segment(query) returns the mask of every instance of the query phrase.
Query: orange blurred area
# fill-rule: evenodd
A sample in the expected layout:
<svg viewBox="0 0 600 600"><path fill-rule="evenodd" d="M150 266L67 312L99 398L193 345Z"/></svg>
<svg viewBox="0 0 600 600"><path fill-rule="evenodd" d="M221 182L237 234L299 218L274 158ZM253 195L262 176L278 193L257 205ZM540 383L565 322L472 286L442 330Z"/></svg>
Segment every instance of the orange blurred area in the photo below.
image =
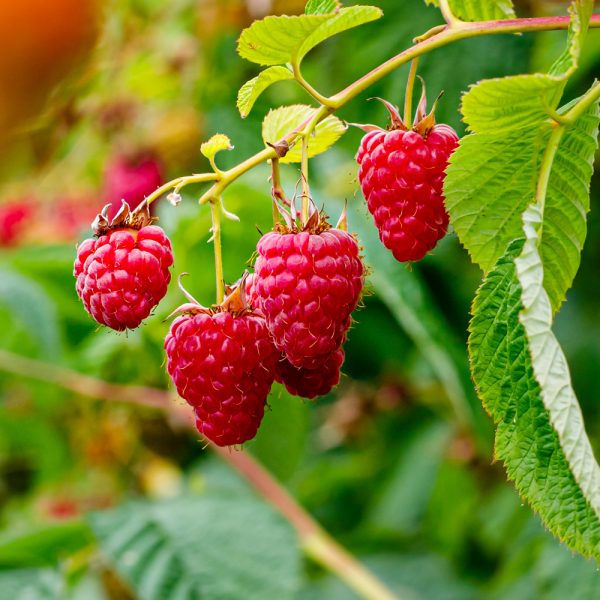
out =
<svg viewBox="0 0 600 600"><path fill-rule="evenodd" d="M0 151L11 134L42 110L54 87L88 57L97 39L100 28L100 17L102 0L6 0L0 3L0 38L3 42L0 57Z"/></svg>

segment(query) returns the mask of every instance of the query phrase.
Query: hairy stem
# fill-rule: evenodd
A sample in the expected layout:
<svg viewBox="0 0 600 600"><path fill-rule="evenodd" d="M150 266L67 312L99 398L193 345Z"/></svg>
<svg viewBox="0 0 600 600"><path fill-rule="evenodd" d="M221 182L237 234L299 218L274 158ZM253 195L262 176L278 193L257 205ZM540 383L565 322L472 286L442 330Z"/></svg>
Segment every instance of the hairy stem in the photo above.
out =
<svg viewBox="0 0 600 600"><path fill-rule="evenodd" d="M301 171L301 185L302 189L301 200L301 222L303 226L307 223L309 216L309 200L310 194L308 180L308 150L309 136L305 134L302 138L302 148Z"/></svg>
<svg viewBox="0 0 600 600"><path fill-rule="evenodd" d="M215 173L204 173L200 174L196 174L187 176L183 176L172 180L161 186L146 198L146 200L149 205L171 189L176 189L177 191L186 186L195 183L205 183L217 180L219 176Z"/></svg>
<svg viewBox="0 0 600 600"><path fill-rule="evenodd" d="M315 125L329 115L336 111L378 81L404 64L422 55L456 41L488 35L568 29L570 21L568 16L521 18L475 22L465 22L456 20L450 25L441 25L433 28L415 40L415 44L372 70L337 94L328 98L321 95L304 80L298 68L294 66L294 73L297 80L321 105L315 117ZM253 168L277 156L277 152L272 148L266 148L227 171L180 177L163 185L146 199L150 203L172 188L178 189L191 183L217 181L201 198L199 203L204 204L220 197L224 190L234 181ZM309 119L278 141L293 144L301 134L304 128L313 119ZM600 14L593 14L590 20L589 28L600 27Z"/></svg>
<svg viewBox="0 0 600 600"><path fill-rule="evenodd" d="M221 235L221 199L211 202L212 232L212 239L214 246L215 267L216 287L216 304L221 304L224 299L224 280L222 256Z"/></svg>
<svg viewBox="0 0 600 600"><path fill-rule="evenodd" d="M209 444L209 448L233 468L295 528L302 548L307 556L342 579L358 594L366 600L399 600L391 591L358 561L333 539L269 472L247 452L232 451ZM139 386L118 385L84 375L67 369L0 350L0 370L22 376L54 384L83 396L146 407L162 411L176 424L197 433L194 424L193 411L174 401L175 397L163 390Z"/></svg>

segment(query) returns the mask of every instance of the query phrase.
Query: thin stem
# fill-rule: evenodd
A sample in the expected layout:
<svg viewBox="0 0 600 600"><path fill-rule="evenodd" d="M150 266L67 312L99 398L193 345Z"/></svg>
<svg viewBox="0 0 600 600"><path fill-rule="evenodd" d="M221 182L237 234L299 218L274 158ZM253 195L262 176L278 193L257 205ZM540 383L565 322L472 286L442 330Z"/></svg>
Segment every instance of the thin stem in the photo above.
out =
<svg viewBox="0 0 600 600"><path fill-rule="evenodd" d="M247 452L237 452L208 443L208 447L240 474L268 502L285 517L295 529L304 552L315 561L341 578L357 593L367 600L398 600L396 596L389 590L369 571L330 536L323 529L313 518L266 469ZM167 391L145 387L113 384L66 369L16 355L0 349L0 370L26 377L54 384L83 396L157 409L164 413L179 426L183 426L197 434L194 424L193 412L173 398Z"/></svg>
<svg viewBox="0 0 600 600"><path fill-rule="evenodd" d="M299 65L295 62L292 66L295 80L320 104L325 106L329 106L329 99L321 94L306 81L302 75Z"/></svg>
<svg viewBox="0 0 600 600"><path fill-rule="evenodd" d="M301 199L301 222L303 226L307 223L309 216L309 204L310 194L308 180L308 152L309 136L305 134L302 139L301 177L301 186L302 190Z"/></svg>
<svg viewBox="0 0 600 600"><path fill-rule="evenodd" d="M410 60L458 40L496 34L568 29L570 19L566 16L545 17L476 22L462 22L457 27L439 26L426 33L426 38L400 53L374 69L337 94L329 98L327 104L320 107L314 118L316 124L346 104L373 84ZM200 201L203 204L220 195L231 183L253 168L277 156L276 151L272 148L266 148L228 171L222 172L220 178L202 197ZM297 140L309 120L307 120L279 141L291 144ZM600 14L591 15L589 28L600 27Z"/></svg>
<svg viewBox="0 0 600 600"><path fill-rule="evenodd" d="M563 122L567 124L571 124L581 117L589 107L600 99L600 82L596 81L592 87L588 90L566 114L562 115Z"/></svg>
<svg viewBox="0 0 600 600"><path fill-rule="evenodd" d="M414 86L418 67L419 57L417 57L412 60L407 83L405 95L404 112L404 123L409 130L412 126L412 105Z"/></svg>
<svg viewBox="0 0 600 600"><path fill-rule="evenodd" d="M554 161L561 139L565 132L565 127L561 125L555 125L543 155L539 173L535 196L535 201L540 207L542 215L544 214L546 195L547 196L548 185Z"/></svg>
<svg viewBox="0 0 600 600"><path fill-rule="evenodd" d="M222 257L221 234L221 204L220 200L211 202L212 232L212 239L214 246L215 266L216 288L216 304L221 304L224 299L224 281Z"/></svg>
<svg viewBox="0 0 600 600"><path fill-rule="evenodd" d="M201 174L196 174L188 176L184 176L171 180L158 188L145 199L149 205L171 189L177 189L177 191L190 184L197 183L202 183L214 181L218 180L218 175L215 173L203 173Z"/></svg>
<svg viewBox="0 0 600 600"><path fill-rule="evenodd" d="M452 27L460 25L463 22L453 14L448 0L439 0L439 7L443 17L447 24Z"/></svg>

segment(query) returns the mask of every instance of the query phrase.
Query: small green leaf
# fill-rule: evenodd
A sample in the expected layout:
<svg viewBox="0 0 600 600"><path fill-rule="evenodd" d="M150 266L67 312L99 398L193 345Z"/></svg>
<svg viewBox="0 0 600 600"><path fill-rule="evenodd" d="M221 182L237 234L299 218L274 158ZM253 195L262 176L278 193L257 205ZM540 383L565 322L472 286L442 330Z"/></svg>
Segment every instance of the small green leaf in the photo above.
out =
<svg viewBox="0 0 600 600"><path fill-rule="evenodd" d="M279 66L272 66L262 71L259 75L248 81L239 89L237 100L237 107L243 119L247 117L257 99L263 91L273 84L279 81L294 79L294 75L288 68Z"/></svg>
<svg viewBox="0 0 600 600"><path fill-rule="evenodd" d="M305 7L305 14L328 14L332 13L341 8L342 4L337 0L308 0L308 1Z"/></svg>
<svg viewBox="0 0 600 600"><path fill-rule="evenodd" d="M467 2L463 0L449 0L450 8L454 16L465 21L478 21L504 19L513 18L515 14L512 0L471 0ZM425 0L426 4L439 6L439 0Z"/></svg>
<svg viewBox="0 0 600 600"><path fill-rule="evenodd" d="M262 134L264 142L274 144L309 120L313 116L317 109L307 105L293 105L270 110L263 121ZM340 119L332 115L320 122L316 127L309 141L309 158L325 151L337 141L346 131L346 127ZM301 162L301 144L297 142L280 161L284 163Z"/></svg>
<svg viewBox="0 0 600 600"><path fill-rule="evenodd" d="M232 150L233 147L229 138L223 134L215 134L206 142L201 145L201 152L206 158L211 159L219 152L225 150Z"/></svg>
<svg viewBox="0 0 600 600"><path fill-rule="evenodd" d="M318 27L303 41L292 57L292 61L300 63L308 52L323 41L337 34L342 32L381 18L383 15L382 9L372 6L355 6L341 9Z"/></svg>
<svg viewBox="0 0 600 600"><path fill-rule="evenodd" d="M330 18L326 15L311 15L285 16L270 16L255 22L248 28L243 31L238 41L238 52L242 58L263 65L279 65L291 63L296 50L309 35Z"/></svg>
<svg viewBox="0 0 600 600"><path fill-rule="evenodd" d="M304 56L315 46L336 34L382 17L381 9L369 6L353 6L328 14L308 14L296 16L270 16L255 22L248 28L243 31L238 41L238 52L242 58L263 65L280 65L290 63L299 64Z"/></svg>

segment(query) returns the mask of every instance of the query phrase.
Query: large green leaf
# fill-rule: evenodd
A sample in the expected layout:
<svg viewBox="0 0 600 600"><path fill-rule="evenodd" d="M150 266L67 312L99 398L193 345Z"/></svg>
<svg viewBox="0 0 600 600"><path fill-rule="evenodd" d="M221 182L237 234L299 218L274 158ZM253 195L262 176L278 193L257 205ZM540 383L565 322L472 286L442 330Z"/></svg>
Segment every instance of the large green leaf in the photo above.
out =
<svg viewBox="0 0 600 600"><path fill-rule="evenodd" d="M484 405L496 423L496 457L503 461L508 473L519 491L539 513L548 528L572 548L586 555L600 559L600 472L584 429L581 412L572 389L566 361L551 330L552 315L549 298L543 287L543 266L536 247L541 217L533 209L526 217L528 240L513 242L506 255L487 276L474 302L469 341L473 378Z"/></svg>
<svg viewBox="0 0 600 600"><path fill-rule="evenodd" d="M64 583L62 578L57 571L49 569L16 569L12 570L0 570L0 598L14 600L64 600L66 596Z"/></svg>
<svg viewBox="0 0 600 600"><path fill-rule="evenodd" d="M275 143L307 121L314 115L317 109L308 105L299 104L272 109L265 117L262 128L262 135L264 143ZM308 156L312 157L325 151L337 141L346 132L346 127L342 121L335 116L331 115L320 122L315 128L309 140ZM283 163L300 162L302 157L300 141L299 141L279 160Z"/></svg>
<svg viewBox="0 0 600 600"><path fill-rule="evenodd" d="M310 50L323 41L339 33L379 18L384 14L379 8L368 6L355 6L340 9L332 13L324 14L307 14L296 16L270 16L255 22L248 28L243 31L238 42L238 52L244 59L263 65L280 65L288 63L299 64L303 58Z"/></svg>
<svg viewBox="0 0 600 600"><path fill-rule="evenodd" d="M581 32L589 18L589 3L574 5L569 48L557 61L550 75L525 75L485 81L472 88L463 98L462 111L466 122L473 134L462 139L459 147L451 157L444 188L452 225L474 261L487 273L503 254L511 241L521 235L521 215L534 196L541 159L553 127L547 110L555 110L567 78L575 67L582 36ZM545 218L546 233L540 250L545 266L545 284L555 311L560 306L579 266L581 250L586 236L586 214L589 209L588 192L596 143L598 120L597 107L592 107L562 138L550 179Z"/></svg>
<svg viewBox="0 0 600 600"><path fill-rule="evenodd" d="M133 503L113 511L92 515L91 525L98 538L103 556L135 592L138 597L147 600L179 599L183 600L238 599L293 598L299 585L300 556L295 535L291 527L263 503L249 498L205 497L193 498L187 497L163 504Z"/></svg>
<svg viewBox="0 0 600 600"><path fill-rule="evenodd" d="M449 0L450 7L454 16L466 21L474 21L491 20L511 18L515 16L512 0ZM439 7L439 0L426 0L426 4L433 4Z"/></svg>

